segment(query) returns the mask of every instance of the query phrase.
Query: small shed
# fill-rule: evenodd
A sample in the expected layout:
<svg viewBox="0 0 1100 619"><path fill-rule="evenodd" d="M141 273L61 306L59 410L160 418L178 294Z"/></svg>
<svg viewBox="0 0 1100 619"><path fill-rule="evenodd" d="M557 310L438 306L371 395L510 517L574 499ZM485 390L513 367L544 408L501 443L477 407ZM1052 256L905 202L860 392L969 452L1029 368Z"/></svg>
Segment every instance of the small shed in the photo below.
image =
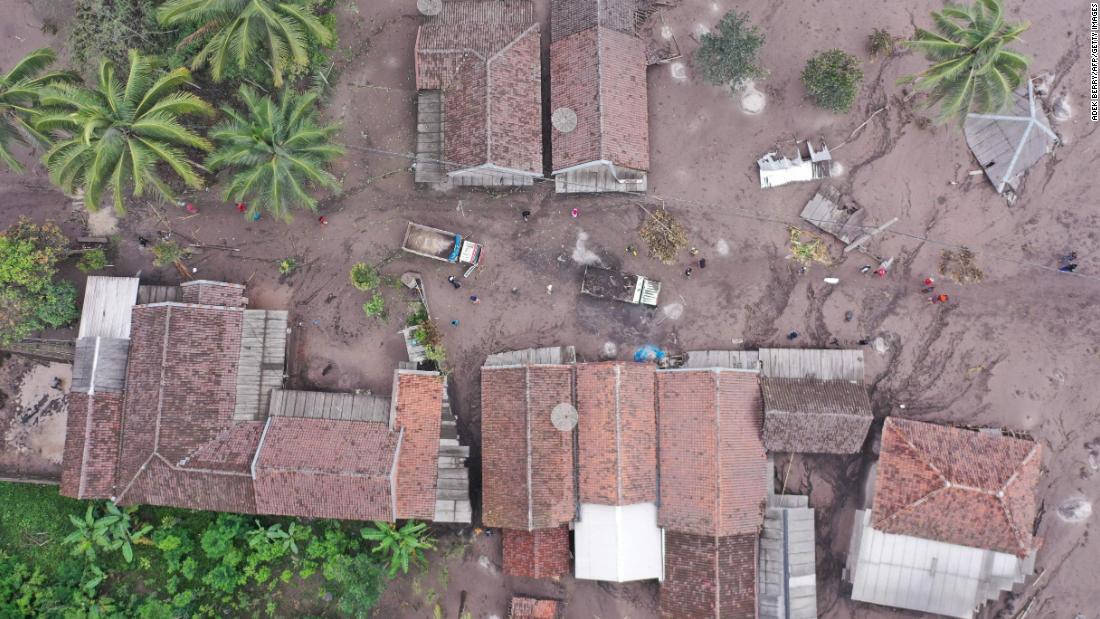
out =
<svg viewBox="0 0 1100 619"><path fill-rule="evenodd" d="M863 234L866 215L865 210L853 204L844 204L843 197L835 187L827 186L821 188L807 204L800 215L802 219L819 229L837 238L847 245Z"/></svg>
<svg viewBox="0 0 1100 619"><path fill-rule="evenodd" d="M815 150L811 142L806 140L805 145L808 152L804 155L801 144L799 144L794 159L785 156L777 157L779 152L770 152L758 160L761 188L775 187L793 182L811 181L831 176L831 155L826 144L822 141L820 150Z"/></svg>
<svg viewBox="0 0 1100 619"><path fill-rule="evenodd" d="M970 113L964 124L964 131L968 145L988 178L998 193L1016 193L1022 176L1057 144L1061 141L1050 127L1045 111L1036 99L1033 85L1029 79L1026 90L1022 89L1015 94L1012 107L1003 113L986 114Z"/></svg>

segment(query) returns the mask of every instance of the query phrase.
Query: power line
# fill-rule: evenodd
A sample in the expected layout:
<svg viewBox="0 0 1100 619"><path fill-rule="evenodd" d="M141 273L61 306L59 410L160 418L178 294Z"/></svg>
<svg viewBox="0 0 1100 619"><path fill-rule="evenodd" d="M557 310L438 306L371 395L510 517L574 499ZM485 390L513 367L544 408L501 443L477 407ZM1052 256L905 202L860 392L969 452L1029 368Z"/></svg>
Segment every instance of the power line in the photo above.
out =
<svg viewBox="0 0 1100 619"><path fill-rule="evenodd" d="M799 222L753 212L736 205L722 206L679 197L667 197L651 193L644 193L637 197L645 200L677 203L690 206L714 209L720 208L734 216L793 227L797 227ZM1066 272L1048 265L1024 260L1019 260L982 249L983 255L1002 262L1031 268L1066 276L1071 276L1094 281L1100 281L1100 276L1074 272ZM935 239L921 235L904 232L892 227L881 232L911 239L948 249L959 250L968 249L968 247ZM353 149L417 162L417 156L372 147L348 146ZM539 175L531 178L533 182L548 182L561 183L595 191L598 187L593 184L556 179ZM419 159L426 163L435 163L456 168L468 167L463 164L437 159ZM867 231L874 230L876 226L845 223L845 227ZM808 218L799 219L817 224L830 221Z"/></svg>

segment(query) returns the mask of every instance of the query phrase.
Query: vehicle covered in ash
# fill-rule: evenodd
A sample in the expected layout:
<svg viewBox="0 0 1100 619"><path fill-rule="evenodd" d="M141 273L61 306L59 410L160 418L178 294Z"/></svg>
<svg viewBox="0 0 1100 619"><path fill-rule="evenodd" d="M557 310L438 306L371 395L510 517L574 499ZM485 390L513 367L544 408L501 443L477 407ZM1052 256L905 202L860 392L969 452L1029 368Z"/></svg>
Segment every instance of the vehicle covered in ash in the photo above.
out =
<svg viewBox="0 0 1100 619"><path fill-rule="evenodd" d="M452 263L471 265L466 274L479 265L482 255L482 246L477 243L464 239L462 235L415 223L409 222L402 246L404 251L421 256Z"/></svg>
<svg viewBox="0 0 1100 619"><path fill-rule="evenodd" d="M581 292L594 297L650 306L657 306L661 283L642 276L611 269L593 266L586 266L581 287Z"/></svg>

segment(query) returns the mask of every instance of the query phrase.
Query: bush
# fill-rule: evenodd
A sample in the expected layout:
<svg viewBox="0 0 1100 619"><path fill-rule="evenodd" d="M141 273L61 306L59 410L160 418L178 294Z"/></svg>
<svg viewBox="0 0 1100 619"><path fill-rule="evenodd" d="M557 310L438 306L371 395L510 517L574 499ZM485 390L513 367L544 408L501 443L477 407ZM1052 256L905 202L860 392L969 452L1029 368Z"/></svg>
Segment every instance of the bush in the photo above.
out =
<svg viewBox="0 0 1100 619"><path fill-rule="evenodd" d="M894 55L897 46L895 37L885 29L875 28L868 38L868 48L872 56L881 57L889 57Z"/></svg>
<svg viewBox="0 0 1100 619"><path fill-rule="evenodd" d="M377 288L380 283L380 278L375 268L365 263L358 263L351 268L350 277L352 284L358 289L365 292L370 292Z"/></svg>
<svg viewBox="0 0 1100 619"><path fill-rule="evenodd" d="M106 252L102 249L92 249L85 252L78 261L76 266L82 272L86 273L102 269L106 267L108 263Z"/></svg>
<svg viewBox="0 0 1100 619"><path fill-rule="evenodd" d="M732 11L724 16L716 27L716 33L703 34L700 40L701 46L693 53L696 68L704 81L717 85L729 85L736 89L743 81L762 78L767 75L767 71L758 65L758 53L766 38L757 27L748 23L749 14Z"/></svg>
<svg viewBox="0 0 1100 619"><path fill-rule="evenodd" d="M370 300L362 306L367 317L375 318L376 317L383 318L386 316L386 312L384 300L380 293L375 292Z"/></svg>
<svg viewBox="0 0 1100 619"><path fill-rule="evenodd" d="M157 267L164 267L172 264L184 258L186 252L174 241L160 241L154 246L153 251L154 257L153 264Z"/></svg>
<svg viewBox="0 0 1100 619"><path fill-rule="evenodd" d="M810 97L818 106L834 112L847 112L855 101L859 85L863 78L863 73L858 58L839 49L832 49L818 54L809 60L801 75L801 79L807 90Z"/></svg>
<svg viewBox="0 0 1100 619"><path fill-rule="evenodd" d="M298 269L299 265L297 260L292 257L281 260L279 267L279 273L282 275L290 275Z"/></svg>
<svg viewBox="0 0 1100 619"><path fill-rule="evenodd" d="M58 263L66 256L67 239L53 223L35 224L26 219L22 219L0 235L0 344L7 344L23 339L31 333L48 327L55 328L69 324L77 317L75 288L68 282L55 281Z"/></svg>
<svg viewBox="0 0 1100 619"><path fill-rule="evenodd" d="M128 66L128 49L135 49L144 53L159 54L171 51L176 34L174 30L160 28L155 21L153 0L76 0L66 47L70 52L73 63L83 70L105 57L114 62L116 66ZM180 62L166 59L172 67L179 66Z"/></svg>

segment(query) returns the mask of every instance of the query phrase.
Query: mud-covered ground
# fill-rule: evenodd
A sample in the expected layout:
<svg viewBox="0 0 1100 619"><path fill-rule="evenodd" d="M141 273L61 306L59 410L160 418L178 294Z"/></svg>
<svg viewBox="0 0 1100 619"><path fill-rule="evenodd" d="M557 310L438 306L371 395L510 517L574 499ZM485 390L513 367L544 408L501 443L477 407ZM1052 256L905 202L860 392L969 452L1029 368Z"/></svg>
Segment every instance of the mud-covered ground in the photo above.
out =
<svg viewBox="0 0 1100 619"><path fill-rule="evenodd" d="M866 58L865 39L874 26L905 36L939 3L927 0L902 5L864 0L684 2L662 16L686 56L696 46L691 33L712 25L728 9L747 10L769 36L761 56L771 75L757 86L768 96L763 114L746 116L728 92L695 80L690 64L655 66L649 74L652 173L646 209L662 202L684 223L707 265L685 280L688 255L672 266L625 253L645 215L634 197L555 197L547 184L516 193L415 191L408 168L413 142L414 94L411 53L417 21L412 0L342 0L338 4L340 40L327 116L344 124L341 139L349 151L338 167L345 191L322 204L328 226L305 214L288 226L272 221L246 222L212 190L189 197L201 211L192 217L174 207L136 205L118 224L121 253L111 273L170 283L180 280L175 270L155 269L135 240L169 228L182 238L240 250L207 248L189 262L198 277L246 282L255 306L290 309L296 322L291 363L295 383L325 388L389 390L391 371L405 353L397 330L404 325L406 290L386 286L388 320L366 319L360 307L367 297L348 285L347 271L358 260L382 265L385 276L415 270L425 275L431 312L444 324L456 406L465 441L479 445L478 368L488 352L542 345L572 344L589 360L611 350L622 359L647 342L672 350L789 344L786 335L797 330L796 346L856 346L859 340L882 338L866 357L876 414L962 424L998 426L1029 432L1045 446L1038 578L981 615L1010 617L1029 606L1028 618L1097 617L1100 544L1089 532L1094 522L1065 523L1055 508L1070 497L1100 497L1097 453L1091 459L1085 443L1100 437L1100 385L1091 383L1100 365L1100 258L1096 125L1088 121L1088 2L1009 2L1010 18L1033 23L1020 48L1033 58L1033 73L1053 72L1052 97L1066 96L1075 116L1054 126L1065 144L1033 169L1011 207L981 177L957 127L921 126L914 102L904 103L896 78L924 67L922 58L908 53L863 65L866 77L856 109L844 116L820 111L807 102L797 75L812 52L837 46ZM564 598L567 617L654 617L657 591L653 583L616 586L574 582L534 583L499 576L499 536L481 536L470 547L449 546L433 556L431 573L392 585L382 602L381 617L425 617L436 602L452 617L462 602L475 617L504 616L507 597L514 591ZM805 138L826 139L845 174L829 181L869 212L874 223L900 220L869 247L875 255L896 257L886 279L859 274L873 259L832 246L835 263L802 271L788 258L787 229L816 190L814 183L759 190L755 160L768 151ZM809 493L818 515L818 605L823 618L916 616L850 602L840 580L854 510L859 506L863 458L796 457L788 488ZM408 219L459 232L486 245L486 263L456 292L444 279L456 269L397 251ZM24 175L0 174L0 226L22 215L62 222L71 234L84 231L85 218L49 185L41 166ZM578 296L581 263L594 260L663 280L662 308L647 310ZM0 68L37 46L60 44L42 31L43 3L1 0L8 18L0 29ZM964 244L976 251L985 281L964 286L939 283L950 303L933 306L919 290L922 278L936 274L942 248ZM1056 273L1057 256L1074 249L1080 255L1078 276ZM290 256L304 265L296 274L280 278L277 263ZM854 135L868 115L889 106Z"/></svg>

